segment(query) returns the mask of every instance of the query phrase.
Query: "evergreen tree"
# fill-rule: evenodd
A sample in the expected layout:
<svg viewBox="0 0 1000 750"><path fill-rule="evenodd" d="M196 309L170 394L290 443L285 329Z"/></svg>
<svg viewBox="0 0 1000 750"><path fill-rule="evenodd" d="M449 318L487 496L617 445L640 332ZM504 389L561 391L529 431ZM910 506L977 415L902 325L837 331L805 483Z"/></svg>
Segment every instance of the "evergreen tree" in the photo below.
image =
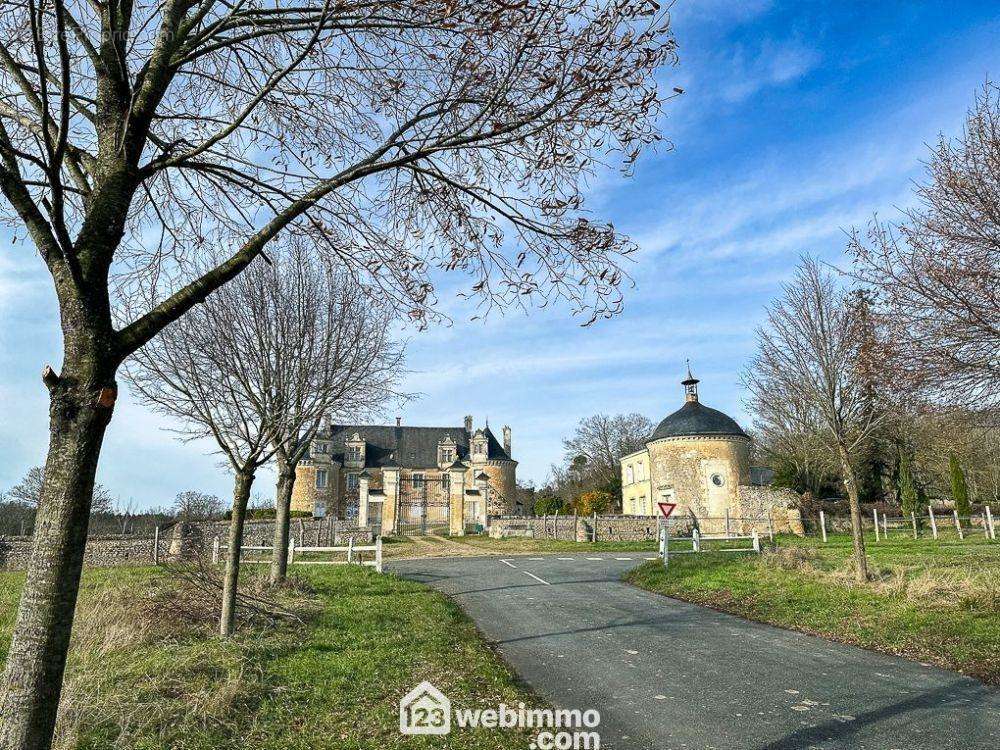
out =
<svg viewBox="0 0 1000 750"><path fill-rule="evenodd" d="M967 516L971 515L971 507L967 485L963 470L956 456L952 454L949 460L949 470L952 496L954 501L954 506L959 516Z"/></svg>

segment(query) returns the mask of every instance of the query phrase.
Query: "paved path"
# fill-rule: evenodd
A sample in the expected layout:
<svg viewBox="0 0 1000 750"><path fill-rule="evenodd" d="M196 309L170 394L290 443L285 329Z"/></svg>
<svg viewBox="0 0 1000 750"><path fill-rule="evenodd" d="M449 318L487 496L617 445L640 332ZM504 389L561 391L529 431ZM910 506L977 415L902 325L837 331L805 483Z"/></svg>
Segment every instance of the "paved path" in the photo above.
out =
<svg viewBox="0 0 1000 750"><path fill-rule="evenodd" d="M774 750L849 748L877 750L998 750L1000 746L1000 691L955 673L760 624L632 588L618 581L623 572L646 557L638 553L601 553L529 557L408 560L390 563L390 570L434 586L455 599L514 668L535 689L559 707L601 710L602 747L617 750L689 750L705 749Z"/></svg>

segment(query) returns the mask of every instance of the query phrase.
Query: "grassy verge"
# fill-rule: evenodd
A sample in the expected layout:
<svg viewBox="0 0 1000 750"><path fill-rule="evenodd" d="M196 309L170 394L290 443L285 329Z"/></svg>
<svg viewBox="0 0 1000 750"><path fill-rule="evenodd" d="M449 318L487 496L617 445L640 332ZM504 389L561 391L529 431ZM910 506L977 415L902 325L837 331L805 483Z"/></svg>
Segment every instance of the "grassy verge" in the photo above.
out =
<svg viewBox="0 0 1000 750"><path fill-rule="evenodd" d="M826 546L811 540L781 538L777 550L759 556L710 553L673 557L666 572L660 563L648 563L630 572L625 580L645 589L713 607L751 619L814 634L884 652L902 655L947 667L1000 685L1000 546L983 541L938 542L897 539L869 547L875 581L863 586L855 584L851 575L849 536L836 536Z"/></svg>
<svg viewBox="0 0 1000 750"><path fill-rule="evenodd" d="M522 687L454 604L426 587L359 568L338 567L297 572L296 585L276 597L283 608L297 613L302 621L287 619L269 624L245 623L237 637L223 642L213 635L214 612L191 612L177 581L156 570L88 571L85 576L60 722L58 748L168 748L179 750L234 748L330 749L440 746L440 738L405 738L398 733L398 700L422 680L430 680L460 707L495 707L498 703L538 705L538 700ZM473 749L527 747L528 740L504 731L452 730L447 747ZM0 573L0 659L5 655L21 576Z"/></svg>

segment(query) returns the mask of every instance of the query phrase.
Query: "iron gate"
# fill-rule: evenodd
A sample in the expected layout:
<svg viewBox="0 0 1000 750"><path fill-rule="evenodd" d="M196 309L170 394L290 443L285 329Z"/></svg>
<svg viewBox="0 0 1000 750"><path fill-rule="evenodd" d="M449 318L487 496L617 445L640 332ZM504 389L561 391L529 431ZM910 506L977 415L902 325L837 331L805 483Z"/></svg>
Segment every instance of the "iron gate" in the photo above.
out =
<svg viewBox="0 0 1000 750"><path fill-rule="evenodd" d="M399 481L399 506L398 526L400 535L423 535L434 534L445 535L449 533L450 493L450 477L427 477L417 471L407 477L401 477Z"/></svg>

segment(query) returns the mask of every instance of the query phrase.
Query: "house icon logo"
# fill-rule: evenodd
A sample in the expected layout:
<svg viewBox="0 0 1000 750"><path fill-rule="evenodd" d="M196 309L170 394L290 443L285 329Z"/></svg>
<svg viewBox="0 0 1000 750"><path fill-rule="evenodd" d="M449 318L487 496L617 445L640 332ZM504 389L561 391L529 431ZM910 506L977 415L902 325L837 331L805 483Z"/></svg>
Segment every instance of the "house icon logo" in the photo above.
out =
<svg viewBox="0 0 1000 750"><path fill-rule="evenodd" d="M447 735L451 730L451 707L450 700L430 682L424 681L404 696L400 702L399 713L399 722L400 732L405 735Z"/></svg>

